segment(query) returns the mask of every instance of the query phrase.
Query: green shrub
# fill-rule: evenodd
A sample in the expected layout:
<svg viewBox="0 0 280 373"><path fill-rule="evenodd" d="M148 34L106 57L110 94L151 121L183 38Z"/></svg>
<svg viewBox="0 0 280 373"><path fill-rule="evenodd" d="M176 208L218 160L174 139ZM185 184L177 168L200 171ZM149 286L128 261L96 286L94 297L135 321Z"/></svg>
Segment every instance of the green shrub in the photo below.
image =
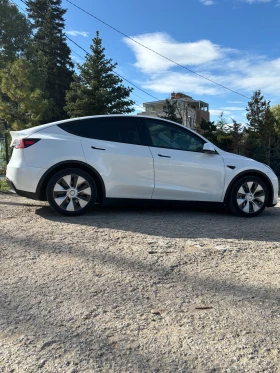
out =
<svg viewBox="0 0 280 373"><path fill-rule="evenodd" d="M10 189L8 185L5 180L1 180L0 183L0 191L4 192L9 190Z"/></svg>

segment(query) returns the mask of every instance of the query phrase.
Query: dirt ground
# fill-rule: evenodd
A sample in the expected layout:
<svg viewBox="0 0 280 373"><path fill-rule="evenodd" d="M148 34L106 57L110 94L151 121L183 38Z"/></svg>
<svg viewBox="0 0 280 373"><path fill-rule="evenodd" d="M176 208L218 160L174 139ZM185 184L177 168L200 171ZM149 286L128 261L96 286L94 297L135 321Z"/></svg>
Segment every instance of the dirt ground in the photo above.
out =
<svg viewBox="0 0 280 373"><path fill-rule="evenodd" d="M161 372L240 372L280 373L280 205L266 210L261 216L251 219L238 218L222 211L180 208L99 208L81 217L69 218L58 215L45 203L29 200L10 194L0 193L0 372L41 373L119 372L124 373Z"/></svg>

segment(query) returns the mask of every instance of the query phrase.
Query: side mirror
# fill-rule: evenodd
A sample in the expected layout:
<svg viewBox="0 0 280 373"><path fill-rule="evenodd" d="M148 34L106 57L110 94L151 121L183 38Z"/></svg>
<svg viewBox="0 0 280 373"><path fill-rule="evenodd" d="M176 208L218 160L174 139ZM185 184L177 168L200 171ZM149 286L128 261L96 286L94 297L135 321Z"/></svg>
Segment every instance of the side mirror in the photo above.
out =
<svg viewBox="0 0 280 373"><path fill-rule="evenodd" d="M214 146L210 143L205 143L203 147L203 152L205 153L212 154L216 153L216 150Z"/></svg>

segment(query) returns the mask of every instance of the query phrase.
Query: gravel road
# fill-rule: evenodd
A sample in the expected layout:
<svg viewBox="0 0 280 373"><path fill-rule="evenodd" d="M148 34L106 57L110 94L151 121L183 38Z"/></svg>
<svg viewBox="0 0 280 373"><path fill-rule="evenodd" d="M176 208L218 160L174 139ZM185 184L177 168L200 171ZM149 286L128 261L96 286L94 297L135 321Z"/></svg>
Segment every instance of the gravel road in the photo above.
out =
<svg viewBox="0 0 280 373"><path fill-rule="evenodd" d="M0 193L0 372L41 373L119 372L123 373L164 372L208 373L219 372L280 372L280 206L268 209L259 217L252 219L238 218L222 211L172 208L99 208L81 217L69 218L58 215L45 203L25 199L15 195Z"/></svg>

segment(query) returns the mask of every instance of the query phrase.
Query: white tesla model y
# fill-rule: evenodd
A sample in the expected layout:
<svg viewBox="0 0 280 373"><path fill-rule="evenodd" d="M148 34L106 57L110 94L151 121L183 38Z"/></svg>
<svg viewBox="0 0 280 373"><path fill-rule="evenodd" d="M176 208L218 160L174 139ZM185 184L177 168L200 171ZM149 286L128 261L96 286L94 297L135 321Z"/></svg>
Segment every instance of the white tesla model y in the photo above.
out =
<svg viewBox="0 0 280 373"><path fill-rule="evenodd" d="M215 202L227 205L234 214L246 217L254 217L263 211L265 207L271 207L277 204L278 194L278 178L268 166L250 159L223 151L195 132L176 123L161 119L141 116L107 115L77 118L43 125L20 131L11 131L13 152L7 168L6 178L11 187L20 195L29 198L48 201L52 208L64 215L73 216L84 213L96 203L104 204L112 199L132 199L146 202L156 200Z"/></svg>

